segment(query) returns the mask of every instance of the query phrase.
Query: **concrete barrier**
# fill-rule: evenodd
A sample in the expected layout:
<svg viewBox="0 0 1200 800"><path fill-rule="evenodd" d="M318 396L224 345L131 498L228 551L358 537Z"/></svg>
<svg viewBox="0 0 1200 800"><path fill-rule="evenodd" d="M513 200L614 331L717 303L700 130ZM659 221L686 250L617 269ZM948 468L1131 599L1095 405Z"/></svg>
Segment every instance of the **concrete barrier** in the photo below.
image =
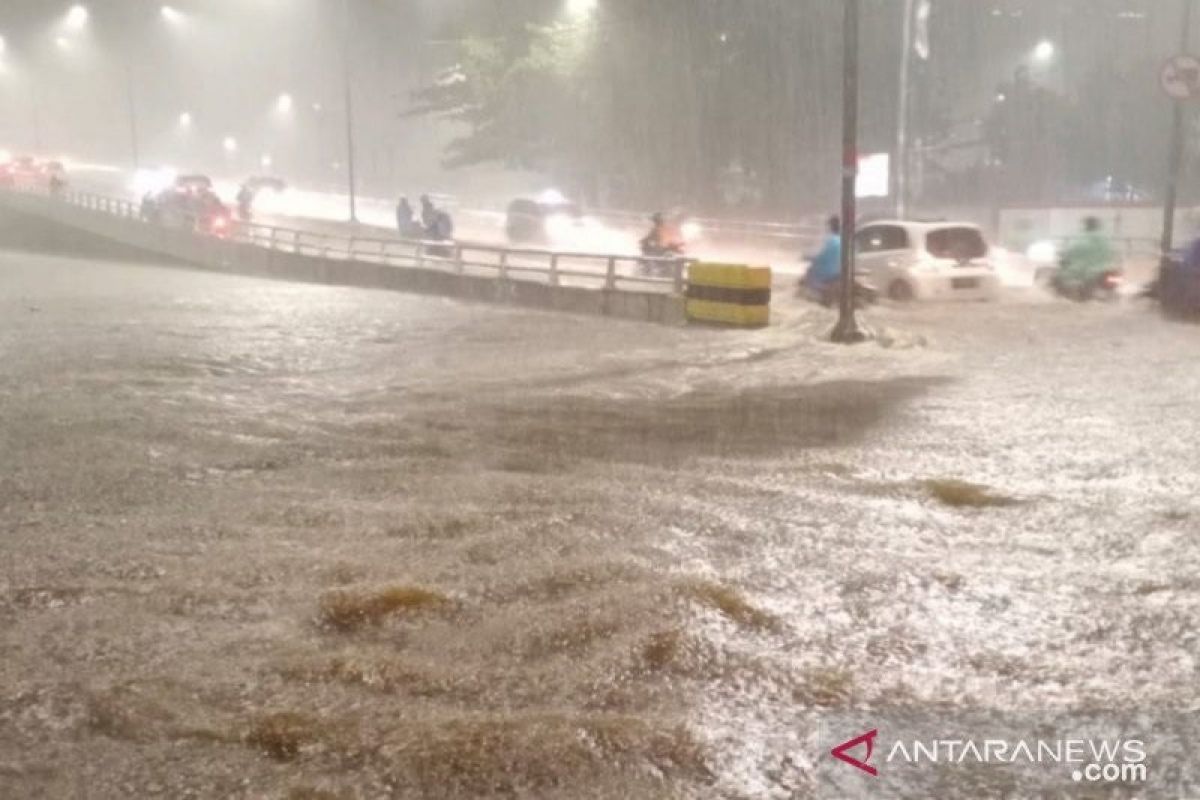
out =
<svg viewBox="0 0 1200 800"><path fill-rule="evenodd" d="M103 257L166 260L211 270L277 279L450 297L465 300L674 325L685 324L684 299L679 294L608 288L590 288L516 279L506 275L472 275L434 267L394 265L283 251L147 223L137 218L70 204L48 196L0 191L0 244L50 251L69 241L77 253Z"/></svg>

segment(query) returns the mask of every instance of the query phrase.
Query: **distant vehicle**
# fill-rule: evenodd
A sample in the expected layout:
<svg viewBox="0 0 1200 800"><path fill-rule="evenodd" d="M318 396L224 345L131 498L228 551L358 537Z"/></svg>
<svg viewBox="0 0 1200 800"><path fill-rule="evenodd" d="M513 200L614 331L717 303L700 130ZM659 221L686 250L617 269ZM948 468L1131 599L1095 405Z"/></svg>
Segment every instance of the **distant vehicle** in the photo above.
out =
<svg viewBox="0 0 1200 800"><path fill-rule="evenodd" d="M966 300L994 300L999 294L1000 282L991 259L991 250L978 226L968 223L943 222L879 221L864 225L855 235L856 265L859 275L867 280L885 296L896 302L943 299Z"/></svg>
<svg viewBox="0 0 1200 800"><path fill-rule="evenodd" d="M32 156L17 156L0 166L0 187L11 188L11 187L28 188L38 182L40 170L36 161Z"/></svg>
<svg viewBox="0 0 1200 800"><path fill-rule="evenodd" d="M198 232L222 236L227 235L232 222L232 214L213 191L211 179L203 175L193 174L179 176L170 186L160 192L147 194L142 200L141 215L147 221L171 227L192 229Z"/></svg>
<svg viewBox="0 0 1200 800"><path fill-rule="evenodd" d="M547 192L535 199L521 198L512 201L507 208L505 229L509 241L515 243L547 243L569 236L572 229L584 225L584 216L579 206L556 192Z"/></svg>

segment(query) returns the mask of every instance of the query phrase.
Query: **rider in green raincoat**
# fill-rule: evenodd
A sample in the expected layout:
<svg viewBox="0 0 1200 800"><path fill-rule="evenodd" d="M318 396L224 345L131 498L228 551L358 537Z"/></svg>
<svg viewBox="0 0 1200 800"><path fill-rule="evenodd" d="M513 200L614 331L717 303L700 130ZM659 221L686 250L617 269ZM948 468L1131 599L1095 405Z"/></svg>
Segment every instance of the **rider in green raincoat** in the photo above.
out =
<svg viewBox="0 0 1200 800"><path fill-rule="evenodd" d="M1088 217L1084 222L1084 234L1072 243L1061 256L1061 266L1057 278L1061 289L1074 293L1088 294L1106 273L1113 269L1115 258L1113 250L1107 238L1100 230L1100 221L1094 217Z"/></svg>

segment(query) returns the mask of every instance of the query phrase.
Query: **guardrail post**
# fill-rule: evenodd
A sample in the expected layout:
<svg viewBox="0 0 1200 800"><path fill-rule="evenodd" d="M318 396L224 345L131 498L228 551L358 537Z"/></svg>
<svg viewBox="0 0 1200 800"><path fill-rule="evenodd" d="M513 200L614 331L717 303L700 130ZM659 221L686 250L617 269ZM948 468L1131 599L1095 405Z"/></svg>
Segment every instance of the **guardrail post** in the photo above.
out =
<svg viewBox="0 0 1200 800"><path fill-rule="evenodd" d="M605 281L605 288L613 291L616 287L616 257L610 255L607 259Z"/></svg>
<svg viewBox="0 0 1200 800"><path fill-rule="evenodd" d="M498 266L498 276L502 281L508 278L507 266L508 262L508 252L504 250L501 251Z"/></svg>
<svg viewBox="0 0 1200 800"><path fill-rule="evenodd" d="M348 241L347 248L347 261L354 261L356 256L356 251L357 241L355 237L351 236Z"/></svg>
<svg viewBox="0 0 1200 800"><path fill-rule="evenodd" d="M454 256L456 272L461 275L465 273L465 266L463 258L463 250L462 246L456 244L454 248Z"/></svg>
<svg viewBox="0 0 1200 800"><path fill-rule="evenodd" d="M417 268L423 268L425 264L425 243L422 241L416 243L416 250L415 254L416 264Z"/></svg>
<svg viewBox="0 0 1200 800"><path fill-rule="evenodd" d="M294 253L299 254L300 252L300 242L301 232L298 230L293 230L293 237L292 248Z"/></svg>
<svg viewBox="0 0 1200 800"><path fill-rule="evenodd" d="M278 249L278 237L279 229L275 227L270 227L269 242L268 246L272 250Z"/></svg>
<svg viewBox="0 0 1200 800"><path fill-rule="evenodd" d="M673 271L674 283L674 293L681 295L684 293L685 285L685 275L687 264L686 260L680 259L675 262Z"/></svg>
<svg viewBox="0 0 1200 800"><path fill-rule="evenodd" d="M560 285L559 264L559 254L554 252L551 256L550 264L549 281L550 285L555 286Z"/></svg>

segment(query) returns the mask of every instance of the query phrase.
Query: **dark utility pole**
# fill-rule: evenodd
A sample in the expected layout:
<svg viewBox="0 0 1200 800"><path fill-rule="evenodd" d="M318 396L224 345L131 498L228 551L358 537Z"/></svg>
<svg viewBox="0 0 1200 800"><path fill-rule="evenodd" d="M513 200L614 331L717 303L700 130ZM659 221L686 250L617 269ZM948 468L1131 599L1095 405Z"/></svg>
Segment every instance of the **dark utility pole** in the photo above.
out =
<svg viewBox="0 0 1200 800"><path fill-rule="evenodd" d="M842 210L841 215L841 292L838 322L831 333L832 342L849 344L861 342L868 338L866 332L859 327L855 312L855 265L854 236L856 225L856 182L858 170L858 98L859 0L844 0L844 57Z"/></svg>
<svg viewBox="0 0 1200 800"><path fill-rule="evenodd" d="M1174 240L1174 220L1178 198L1179 175L1183 166L1184 146L1184 113L1186 100L1176 99L1174 103L1172 136L1165 197L1163 231L1161 245L1161 266L1165 267L1169 262ZM1193 0L1181 0L1183 5L1182 16L1181 41L1179 55L1187 55L1190 47L1190 31L1192 19Z"/></svg>
<svg viewBox="0 0 1200 800"><path fill-rule="evenodd" d="M356 200L355 152L350 53L351 55L351 13L349 0L343 0L343 18L344 29L342 58L343 62L343 78L348 180L349 214L351 222L357 222Z"/></svg>

